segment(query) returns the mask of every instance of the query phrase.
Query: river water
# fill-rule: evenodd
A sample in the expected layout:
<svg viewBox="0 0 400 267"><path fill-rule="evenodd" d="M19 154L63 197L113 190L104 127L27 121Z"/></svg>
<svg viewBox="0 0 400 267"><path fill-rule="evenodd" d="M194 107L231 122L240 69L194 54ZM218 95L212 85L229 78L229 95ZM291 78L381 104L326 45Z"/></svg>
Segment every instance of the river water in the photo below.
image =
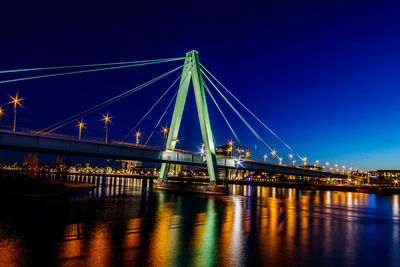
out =
<svg viewBox="0 0 400 267"><path fill-rule="evenodd" d="M375 194L301 190L265 187L232 185L230 189L232 194L228 196L213 196L152 190L149 180L128 178L77 176L70 176L69 179L91 182L100 186L89 192L78 192L68 197L25 199L0 199L0 266L222 266L242 266L246 265L271 266L400 266L400 195L384 196Z"/></svg>

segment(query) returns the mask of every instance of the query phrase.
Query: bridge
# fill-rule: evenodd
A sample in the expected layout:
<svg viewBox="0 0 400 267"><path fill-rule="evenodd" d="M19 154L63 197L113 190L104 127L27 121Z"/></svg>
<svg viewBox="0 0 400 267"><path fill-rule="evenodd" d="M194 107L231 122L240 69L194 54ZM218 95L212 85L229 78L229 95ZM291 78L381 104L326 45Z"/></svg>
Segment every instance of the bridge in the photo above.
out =
<svg viewBox="0 0 400 267"><path fill-rule="evenodd" d="M338 167L312 169L306 168L307 158L301 156L295 151L273 131L236 96L229 91L211 72L200 63L198 52L193 50L187 53L184 57L150 60L96 64L53 67L46 67L0 71L1 74L64 69L85 68L80 70L31 76L6 80L0 80L0 84L83 73L174 62L184 60L183 65L177 67L138 86L60 121L41 130L26 132L21 131L16 128L17 110L23 99L18 98L18 94L12 98L14 120L12 130L0 130L0 148L10 150L25 151L116 159L123 160L135 160L162 163L158 180L162 182L168 181L168 175L171 164L181 164L207 167L210 184L215 184L221 169L232 169L256 171L295 176L329 178L345 178L351 173L346 173L344 169L340 172ZM122 140L114 141L108 139L108 128L112 117L103 114L103 120L105 124L105 138L94 140L81 139L81 133L85 125L82 118L94 112L102 109L164 78L179 70L183 71L132 129ZM213 136L207 99L214 103L231 133L238 143L242 144L237 133L229 122L210 89L219 95L266 150L269 156L280 163L251 160L245 155L233 155L233 146L230 147L231 155L222 156L216 154L216 143ZM190 85L193 87L203 144L202 153L176 149L181 121ZM138 127L163 98L168 94L179 80L179 86L154 128L144 145L138 143L139 134ZM256 130L240 112L237 105L246 111L246 114L257 121L266 132L274 137L290 154L290 164L283 164L283 160L278 154L265 140L262 133ZM164 118L167 111L174 101L175 103L169 129L163 128L166 139L165 147L147 145L149 140ZM79 133L77 138L56 133L66 126L78 121ZM130 143L125 140L135 131L136 143ZM295 166L294 157L298 157L301 165ZM0 107L0 118L3 111Z"/></svg>
<svg viewBox="0 0 400 267"><path fill-rule="evenodd" d="M46 135L33 134L18 132L0 131L0 148L19 151L32 151L42 153L60 154L78 156L105 158L120 160L134 160L150 162L155 162L190 165L197 166L207 166L205 156L191 151L171 150L165 150L161 147L138 145L131 143L125 143L119 142L107 143L96 141L80 141L75 139ZM223 169L235 169L267 172L310 177L333 178L345 178L346 176L342 174L330 172L305 169L304 168L251 160L242 160L239 162L236 158L221 157L217 157L217 167Z"/></svg>

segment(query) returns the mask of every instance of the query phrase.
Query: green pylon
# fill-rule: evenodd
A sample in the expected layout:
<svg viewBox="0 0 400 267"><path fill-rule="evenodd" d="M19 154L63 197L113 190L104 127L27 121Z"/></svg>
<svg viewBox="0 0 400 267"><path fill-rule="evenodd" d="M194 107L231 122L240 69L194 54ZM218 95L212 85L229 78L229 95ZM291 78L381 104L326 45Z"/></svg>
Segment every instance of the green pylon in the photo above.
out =
<svg viewBox="0 0 400 267"><path fill-rule="evenodd" d="M197 109L198 116L201 130L202 138L205 148L206 161L210 182L215 183L218 176L218 169L216 159L215 145L211 128L205 93L203 84L203 80L201 75L199 59L197 51L194 50L186 53L186 56L179 87L169 132L166 144L166 150L174 150L176 145L177 138L181 122L183 112L191 78L193 86ZM167 180L168 172L170 167L170 163L162 163L159 178L161 180Z"/></svg>

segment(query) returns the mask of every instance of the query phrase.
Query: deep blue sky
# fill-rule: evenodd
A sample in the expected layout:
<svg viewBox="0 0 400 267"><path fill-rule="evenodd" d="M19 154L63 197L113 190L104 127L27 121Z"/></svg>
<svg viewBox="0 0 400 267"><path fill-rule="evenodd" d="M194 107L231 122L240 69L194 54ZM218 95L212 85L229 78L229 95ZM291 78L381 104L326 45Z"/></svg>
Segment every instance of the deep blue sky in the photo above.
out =
<svg viewBox="0 0 400 267"><path fill-rule="evenodd" d="M318 1L212 1L165 1L159 2L141 1L137 3L114 1L107 3L92 2L87 4L55 1L36 1L30 5L19 3L14 6L0 5L1 42L0 69L97 63L183 56L185 52L196 48L200 54L200 61L206 66L235 94L300 154L309 158L366 169L399 168L400 144L400 29L400 2L376 1ZM180 63L172 63L153 67L119 70L0 85L0 103L9 102L8 93L15 93L18 89L24 100L25 109L18 112L18 127L40 129L135 86L169 70ZM177 76L175 73L168 79L105 109L114 116L110 134L113 139L121 139ZM201 143L192 94L189 100L180 136L184 148L193 148ZM244 144L253 149L257 143L259 159L266 150L249 132L227 106L223 106ZM232 138L214 107L210 107L212 124L217 144L221 144ZM103 131L99 112L84 118L89 123L85 135L102 137ZM288 151L252 120L258 131L282 157L287 158ZM167 103L163 102L140 129L147 136ZM58 132L76 134L77 128L71 125ZM11 106L6 117L1 124L11 124ZM157 132L152 143L160 143L161 135ZM1 80L15 76L2 75Z"/></svg>

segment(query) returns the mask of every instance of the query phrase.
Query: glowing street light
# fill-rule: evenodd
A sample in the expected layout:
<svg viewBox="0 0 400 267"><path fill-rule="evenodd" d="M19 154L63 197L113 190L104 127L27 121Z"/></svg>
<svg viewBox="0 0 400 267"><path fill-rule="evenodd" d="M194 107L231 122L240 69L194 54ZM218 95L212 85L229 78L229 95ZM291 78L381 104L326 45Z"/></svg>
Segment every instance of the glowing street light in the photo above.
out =
<svg viewBox="0 0 400 267"><path fill-rule="evenodd" d="M250 156L250 151L246 151L245 156L247 160Z"/></svg>
<svg viewBox="0 0 400 267"><path fill-rule="evenodd" d="M294 166L296 162L296 160L293 160L292 162L292 166Z"/></svg>
<svg viewBox="0 0 400 267"><path fill-rule="evenodd" d="M2 116L5 116L5 109L2 108L2 106L0 106L0 120Z"/></svg>
<svg viewBox="0 0 400 267"><path fill-rule="evenodd" d="M293 158L293 154L289 154L289 156L288 156L290 160L291 162Z"/></svg>
<svg viewBox="0 0 400 267"><path fill-rule="evenodd" d="M316 166L319 167L319 160L314 161L316 162Z"/></svg>
<svg viewBox="0 0 400 267"><path fill-rule="evenodd" d="M168 138L167 137L167 133L168 135L169 129L167 128L167 124L164 128L162 125L162 132L164 136L164 139Z"/></svg>
<svg viewBox="0 0 400 267"><path fill-rule="evenodd" d="M325 163L327 170L329 167L329 162L327 162Z"/></svg>
<svg viewBox="0 0 400 267"><path fill-rule="evenodd" d="M103 117L102 121L104 121L105 125L106 132L105 139L105 143L109 142L108 141L108 124L111 123L111 118L113 118L109 116L109 113L105 114L107 115L102 115Z"/></svg>
<svg viewBox="0 0 400 267"><path fill-rule="evenodd" d="M233 155L233 141L231 141L233 140L229 141L228 146L229 144L228 155L229 157L229 150L231 153L231 158Z"/></svg>
<svg viewBox="0 0 400 267"><path fill-rule="evenodd" d="M78 139L79 141L81 140L81 136L82 128L86 128L85 125L85 124L82 119L79 123L78 121L78 125L77 125L79 129L78 135Z"/></svg>
<svg viewBox="0 0 400 267"><path fill-rule="evenodd" d="M15 132L16 126L16 121L17 107L18 105L22 107L23 107L21 103L20 102L25 99L23 98L18 98L18 92L17 92L15 97L10 96L12 100L7 104L13 104L14 118L13 128L13 132Z"/></svg>
<svg viewBox="0 0 400 267"><path fill-rule="evenodd" d="M307 158L305 157L303 158L304 168L306 166L307 162Z"/></svg>
<svg viewBox="0 0 400 267"><path fill-rule="evenodd" d="M266 154L264 154L264 162L266 162L266 160L268 157L268 155Z"/></svg>
<svg viewBox="0 0 400 267"><path fill-rule="evenodd" d="M136 144L139 144L139 137L141 137L141 133L139 129L138 131L135 132L136 142Z"/></svg>
<svg viewBox="0 0 400 267"><path fill-rule="evenodd" d="M203 142L201 145L201 154L204 154L205 152L205 145Z"/></svg>
<svg viewBox="0 0 400 267"><path fill-rule="evenodd" d="M272 150L271 153L274 159L274 163L275 163L276 155L276 151L274 150Z"/></svg>
<svg viewBox="0 0 400 267"><path fill-rule="evenodd" d="M279 164L281 165L283 160L284 159L280 157L279 160Z"/></svg>

